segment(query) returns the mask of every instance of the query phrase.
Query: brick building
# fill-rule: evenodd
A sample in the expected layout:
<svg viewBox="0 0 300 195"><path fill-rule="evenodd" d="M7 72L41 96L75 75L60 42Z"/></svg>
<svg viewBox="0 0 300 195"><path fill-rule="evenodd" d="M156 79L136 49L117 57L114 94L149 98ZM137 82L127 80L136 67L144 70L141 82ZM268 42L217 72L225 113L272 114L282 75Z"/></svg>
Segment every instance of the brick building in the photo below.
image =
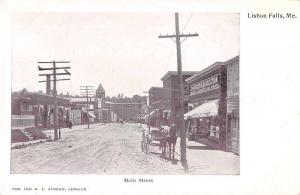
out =
<svg viewBox="0 0 300 195"><path fill-rule="evenodd" d="M178 121L179 113L179 108L180 104L179 99L180 90L179 81L179 77L177 71L168 71L161 79L163 82L164 95L163 104L165 107L164 111L165 113L169 112L169 116L167 122L168 120L169 125L175 123L178 127L179 125L179 119ZM184 87L187 95L187 93L188 86L184 79L186 79L199 72L195 71L183 71L182 74L183 75ZM187 101L188 96L186 95L185 95L184 99ZM187 111L186 109L185 112Z"/></svg>
<svg viewBox="0 0 300 195"><path fill-rule="evenodd" d="M149 105L152 106L152 105L155 106L154 104L160 101L164 98L164 89L161 87L151 87L149 90Z"/></svg>

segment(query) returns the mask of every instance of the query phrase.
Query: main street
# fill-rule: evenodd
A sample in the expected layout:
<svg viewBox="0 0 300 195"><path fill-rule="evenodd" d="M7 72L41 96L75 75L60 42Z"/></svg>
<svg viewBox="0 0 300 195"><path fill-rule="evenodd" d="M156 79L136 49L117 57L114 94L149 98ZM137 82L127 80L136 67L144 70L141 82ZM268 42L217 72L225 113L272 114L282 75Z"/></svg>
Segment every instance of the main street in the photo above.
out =
<svg viewBox="0 0 300 195"><path fill-rule="evenodd" d="M174 157L178 159L172 162L160 157L159 151L157 146L151 146L149 154L142 152L140 146L142 130L139 124L127 123L122 124L116 123L109 123L105 125L97 124L91 125L89 130L85 126L75 127L71 130L66 129L62 131L62 139L55 141L51 141L30 145L26 147L18 149L12 149L11 156L11 173L43 173L88 174L185 174L180 162L180 157L178 154ZM187 174L238 174L237 168L239 157L230 153L214 150L203 150L199 149L193 150L188 150L188 161L190 161L190 168ZM179 141L177 141L177 152L179 152ZM196 146L189 148L198 148Z"/></svg>

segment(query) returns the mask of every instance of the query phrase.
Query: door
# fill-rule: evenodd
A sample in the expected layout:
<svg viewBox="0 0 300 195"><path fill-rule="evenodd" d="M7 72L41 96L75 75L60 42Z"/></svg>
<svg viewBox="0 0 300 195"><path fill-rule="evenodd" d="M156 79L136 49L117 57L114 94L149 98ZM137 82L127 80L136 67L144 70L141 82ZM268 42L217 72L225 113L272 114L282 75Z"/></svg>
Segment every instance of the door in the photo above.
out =
<svg viewBox="0 0 300 195"><path fill-rule="evenodd" d="M226 135L226 151L232 151L232 124L231 126L232 122L232 117L231 115L227 115L227 125L226 132L227 130Z"/></svg>
<svg viewBox="0 0 300 195"><path fill-rule="evenodd" d="M231 140L232 146L232 152L237 153L235 154L239 154L239 119L238 117L234 117L231 124L232 124L232 136Z"/></svg>

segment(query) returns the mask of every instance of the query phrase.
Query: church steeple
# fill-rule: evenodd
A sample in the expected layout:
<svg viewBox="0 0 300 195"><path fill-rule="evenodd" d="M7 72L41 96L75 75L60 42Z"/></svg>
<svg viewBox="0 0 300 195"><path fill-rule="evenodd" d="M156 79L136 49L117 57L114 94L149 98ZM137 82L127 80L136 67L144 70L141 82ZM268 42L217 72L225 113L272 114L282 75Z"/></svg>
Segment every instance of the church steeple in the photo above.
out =
<svg viewBox="0 0 300 195"><path fill-rule="evenodd" d="M101 83L100 83L96 91L96 98L105 98L105 91Z"/></svg>

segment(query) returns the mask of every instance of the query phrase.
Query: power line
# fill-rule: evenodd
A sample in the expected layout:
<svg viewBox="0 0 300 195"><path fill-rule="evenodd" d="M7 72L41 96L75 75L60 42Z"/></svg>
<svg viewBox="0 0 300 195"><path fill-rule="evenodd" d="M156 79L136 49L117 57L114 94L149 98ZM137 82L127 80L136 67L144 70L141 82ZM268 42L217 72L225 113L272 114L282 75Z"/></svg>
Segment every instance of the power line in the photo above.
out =
<svg viewBox="0 0 300 195"><path fill-rule="evenodd" d="M186 22L186 23L181 31L182 32L183 32L189 23L193 15L193 13L191 14L190 15L187 21ZM182 43L188 38L186 37L180 42Z"/></svg>
<svg viewBox="0 0 300 195"><path fill-rule="evenodd" d="M172 55L173 55L174 47L172 47L170 52L167 58L167 62L163 70L162 74L164 74L166 72L167 68L169 65L170 60Z"/></svg>
<svg viewBox="0 0 300 195"><path fill-rule="evenodd" d="M83 98L87 98L87 111L86 109L87 118L88 130L89 128L89 123L90 125L89 116L89 106L90 102L89 104L89 99L91 99L94 91L94 87L93 86L89 86L88 85L84 86L80 86L80 94Z"/></svg>
<svg viewBox="0 0 300 195"><path fill-rule="evenodd" d="M193 15L193 13L191 13L183 28L182 27L181 32L183 32L189 23Z"/></svg>

